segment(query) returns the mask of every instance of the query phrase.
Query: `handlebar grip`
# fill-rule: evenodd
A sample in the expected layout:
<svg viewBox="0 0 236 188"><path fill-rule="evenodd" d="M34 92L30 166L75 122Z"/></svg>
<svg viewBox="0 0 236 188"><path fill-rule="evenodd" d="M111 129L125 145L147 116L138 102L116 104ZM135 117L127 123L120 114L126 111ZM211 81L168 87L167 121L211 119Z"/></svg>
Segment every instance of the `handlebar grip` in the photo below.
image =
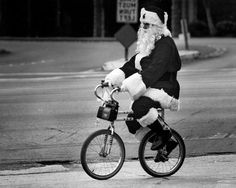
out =
<svg viewBox="0 0 236 188"><path fill-rule="evenodd" d="M97 92L98 88L100 88L109 87L109 83L104 81L105 80L102 80L100 85L97 86L94 91L95 96L103 101L105 100L100 96L99 96ZM118 87L113 88L111 92L110 91L110 95L111 99L115 101L114 97L113 99L113 94L116 92L120 92L121 90L121 88L117 86Z"/></svg>
<svg viewBox="0 0 236 188"><path fill-rule="evenodd" d="M101 85L102 89L104 87L109 87L109 83L107 82L104 81L106 80L101 80Z"/></svg>
<svg viewBox="0 0 236 188"><path fill-rule="evenodd" d="M104 82L103 84L102 82L102 87L109 87L109 83L108 82Z"/></svg>

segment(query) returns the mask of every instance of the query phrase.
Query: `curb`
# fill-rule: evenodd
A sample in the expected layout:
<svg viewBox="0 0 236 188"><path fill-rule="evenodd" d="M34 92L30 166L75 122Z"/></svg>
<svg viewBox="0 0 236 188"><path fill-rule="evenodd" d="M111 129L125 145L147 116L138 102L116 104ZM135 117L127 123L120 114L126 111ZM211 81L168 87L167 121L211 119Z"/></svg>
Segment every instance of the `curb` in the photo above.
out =
<svg viewBox="0 0 236 188"><path fill-rule="evenodd" d="M227 49L228 48L218 48L211 45L209 45L206 47L213 48L213 52L209 52L211 53L205 55L201 55L201 52L200 52L196 50L179 50L180 57L183 62L187 62L191 61L211 58L218 57L226 53ZM102 70L105 71L110 71L116 68L122 67L125 62L124 58L122 58L120 59L114 60L103 63L105 64L102 66Z"/></svg>
<svg viewBox="0 0 236 188"><path fill-rule="evenodd" d="M196 59L199 57L200 53L199 51L195 50L179 50L180 57L182 61L186 61L187 59L187 61L191 60ZM126 62L124 58L122 58L120 59L114 60L103 63L105 64L102 66L102 70L106 71L110 71L120 67Z"/></svg>
<svg viewBox="0 0 236 188"><path fill-rule="evenodd" d="M74 171L85 173L82 168L81 164L77 163L75 164L71 164L67 166L64 166L60 164L56 165L50 165L34 167L29 168L25 169L11 170L4 170L0 171L0 177L7 176L15 176L33 174L57 173L66 172L70 172ZM224 163L231 164L233 167L236 163L236 155L234 154L221 154L219 155L206 155L200 156L186 157L185 160L184 164L185 166L190 164L191 162L192 164L205 163L206 166L207 165L214 163ZM141 165L140 164L138 160L125 160L123 168L123 176L125 171L125 167L126 168L133 171L134 172L132 169L136 168ZM140 168L142 171L141 167Z"/></svg>
<svg viewBox="0 0 236 188"><path fill-rule="evenodd" d="M7 176L20 175L31 174L35 174L52 173L63 172L70 171L70 169L68 168L66 168L61 165L46 165L48 166L38 167L34 167L26 169L12 170L6 170L0 171L0 176Z"/></svg>
<svg viewBox="0 0 236 188"><path fill-rule="evenodd" d="M199 59L201 59L212 58L221 56L221 54L222 56L225 52L226 54L227 48L219 48L209 45L208 46L209 48L213 48L214 50L215 51L208 54L201 56L200 54Z"/></svg>

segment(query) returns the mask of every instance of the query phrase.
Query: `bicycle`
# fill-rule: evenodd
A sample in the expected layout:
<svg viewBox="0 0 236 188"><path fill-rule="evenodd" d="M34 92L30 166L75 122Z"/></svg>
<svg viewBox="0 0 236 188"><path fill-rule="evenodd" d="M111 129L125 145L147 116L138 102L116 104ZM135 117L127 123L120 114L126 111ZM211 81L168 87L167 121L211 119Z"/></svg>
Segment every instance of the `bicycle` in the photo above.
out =
<svg viewBox="0 0 236 188"><path fill-rule="evenodd" d="M81 149L81 153L80 157L82 166L85 172L91 177L95 179L101 180L105 180L110 178L117 174L122 167L125 160L125 146L123 141L119 135L115 131L115 121L133 121L133 117L119 118L117 117L121 114L129 114L129 111L119 111L119 103L114 99L113 94L116 92L121 92L119 87L114 88L110 93L110 100L105 100L100 96L98 94L98 89L108 87L108 84L103 81L95 89L94 93L96 97L100 99L103 103L103 105L99 107L97 117L110 122L108 129L103 129L96 131L89 136L84 142ZM177 172L180 168L184 162L185 156L186 151L184 142L182 138L178 132L171 128L172 134L171 139L176 141L178 144L177 146L170 154L166 155L166 145L160 149L155 151L151 150L152 141L156 134L154 131L150 131L144 136L139 145L138 157L141 165L144 170L150 175L154 177L163 177L170 176ZM159 108L158 111L164 122L164 109ZM163 156L168 157L160 161L156 162L155 159L159 156Z"/></svg>

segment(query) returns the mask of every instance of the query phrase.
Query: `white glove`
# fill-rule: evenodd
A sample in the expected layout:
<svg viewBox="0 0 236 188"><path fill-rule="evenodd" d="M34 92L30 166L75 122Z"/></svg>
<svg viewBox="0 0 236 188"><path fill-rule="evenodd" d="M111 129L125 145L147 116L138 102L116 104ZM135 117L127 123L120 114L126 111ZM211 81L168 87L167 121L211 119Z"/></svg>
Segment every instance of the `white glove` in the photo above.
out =
<svg viewBox="0 0 236 188"><path fill-rule="evenodd" d="M109 83L109 86L113 86L115 85L120 86L122 82L125 78L125 74L121 69L117 68L118 69L115 69L108 74L105 78L105 82Z"/></svg>
<svg viewBox="0 0 236 188"><path fill-rule="evenodd" d="M105 83L109 83L108 84L109 87L113 87L113 83L112 82L109 78L105 78Z"/></svg>
<svg viewBox="0 0 236 188"><path fill-rule="evenodd" d="M125 92L129 90L128 89L125 83L123 82L120 88L121 90L121 92Z"/></svg>

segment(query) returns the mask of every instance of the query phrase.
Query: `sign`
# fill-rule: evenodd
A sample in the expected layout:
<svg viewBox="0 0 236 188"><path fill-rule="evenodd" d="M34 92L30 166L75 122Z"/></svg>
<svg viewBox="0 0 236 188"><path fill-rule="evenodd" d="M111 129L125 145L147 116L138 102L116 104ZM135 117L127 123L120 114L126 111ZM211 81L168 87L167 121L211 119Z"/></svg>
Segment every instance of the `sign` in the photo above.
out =
<svg viewBox="0 0 236 188"><path fill-rule="evenodd" d="M133 27L128 24L125 24L120 30L115 33L115 37L125 48L125 60L129 59L128 58L128 49L131 44L137 40L137 34L135 30L134 31Z"/></svg>
<svg viewBox="0 0 236 188"><path fill-rule="evenodd" d="M137 34L135 30L134 31L133 27L128 24L125 24L122 28L115 33L115 38L126 48L128 48L133 42L137 40Z"/></svg>
<svg viewBox="0 0 236 188"><path fill-rule="evenodd" d="M117 22L120 23L137 23L138 4L138 0L117 0Z"/></svg>

